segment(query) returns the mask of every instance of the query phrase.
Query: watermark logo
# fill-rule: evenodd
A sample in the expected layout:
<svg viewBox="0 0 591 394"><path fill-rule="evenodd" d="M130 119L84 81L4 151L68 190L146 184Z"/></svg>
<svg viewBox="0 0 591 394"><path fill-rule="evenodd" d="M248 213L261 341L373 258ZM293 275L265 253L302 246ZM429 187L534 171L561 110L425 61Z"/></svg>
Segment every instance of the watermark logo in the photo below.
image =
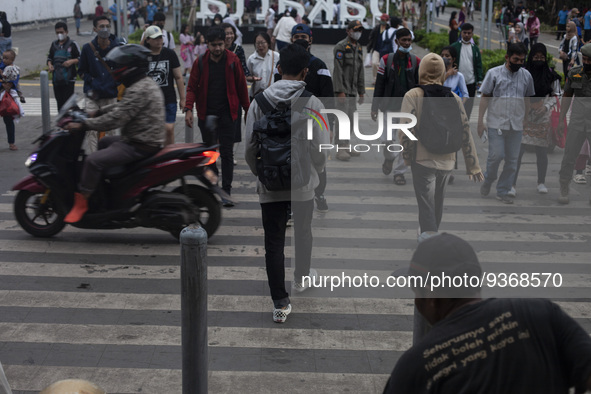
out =
<svg viewBox="0 0 591 394"><path fill-rule="evenodd" d="M359 122L359 114L356 110L353 115L353 123L345 112L334 109L323 109L316 111L306 107L307 113L312 118L307 120L307 139L312 141L314 122L316 122L321 130L328 129L328 125L326 120L321 114L331 114L335 116L338 124L337 140L341 141L341 145L325 144L320 144L319 150L340 150L353 151L361 153L373 150L380 152L384 150L394 153L403 151L402 145L385 143L380 141L394 141L393 134L399 130L403 132L410 140L417 141L417 139L410 130L417 124L417 119L415 115L408 113L396 112L378 113L377 122L377 132L369 134L361 133ZM351 141L352 131L357 140L369 142L356 144L342 145L343 141ZM410 121L401 124L402 119ZM368 143L371 141L375 143Z"/></svg>

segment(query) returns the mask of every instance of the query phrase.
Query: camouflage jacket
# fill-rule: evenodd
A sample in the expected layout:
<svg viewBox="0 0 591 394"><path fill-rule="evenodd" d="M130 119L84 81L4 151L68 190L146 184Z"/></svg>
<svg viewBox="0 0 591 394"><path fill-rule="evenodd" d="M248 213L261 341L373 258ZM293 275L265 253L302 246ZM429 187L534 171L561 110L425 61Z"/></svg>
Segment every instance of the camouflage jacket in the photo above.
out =
<svg viewBox="0 0 591 394"><path fill-rule="evenodd" d="M165 129L165 111L164 98L160 88L150 77L145 77L126 88L121 101L101 108L102 115L85 121L86 128L93 130L109 130L121 128L121 137L124 142L135 142L160 148L164 144Z"/></svg>

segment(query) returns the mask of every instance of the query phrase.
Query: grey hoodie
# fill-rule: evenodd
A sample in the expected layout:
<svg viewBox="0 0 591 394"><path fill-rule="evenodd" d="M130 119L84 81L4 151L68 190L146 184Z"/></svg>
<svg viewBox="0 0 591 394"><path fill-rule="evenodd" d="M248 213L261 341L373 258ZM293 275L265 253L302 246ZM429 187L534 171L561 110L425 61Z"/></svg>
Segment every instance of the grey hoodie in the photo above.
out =
<svg viewBox="0 0 591 394"><path fill-rule="evenodd" d="M329 144L329 134L327 130L321 130L314 122L313 138L310 142L310 159L312 163L311 177L308 185L296 190L274 191L268 191L257 177L257 191L260 203L287 201L307 201L314 198L314 189L318 186L319 180L318 173L322 171L325 165L327 156L326 151L320 152L319 148L320 144ZM253 174L257 175L256 163L259 148L253 133L253 123L265 116L254 99L249 109L246 122L245 141L245 159ZM306 85L304 81L279 80L264 91L265 98L274 106L281 101L295 100L300 97ZM316 97L312 96L306 106L317 111L324 109L323 104Z"/></svg>

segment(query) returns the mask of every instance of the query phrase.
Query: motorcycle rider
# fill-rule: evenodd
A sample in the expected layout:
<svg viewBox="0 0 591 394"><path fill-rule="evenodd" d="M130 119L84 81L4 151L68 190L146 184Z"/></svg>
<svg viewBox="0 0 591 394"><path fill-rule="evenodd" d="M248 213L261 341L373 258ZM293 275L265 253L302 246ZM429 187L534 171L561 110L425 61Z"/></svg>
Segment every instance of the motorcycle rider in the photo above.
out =
<svg viewBox="0 0 591 394"><path fill-rule="evenodd" d="M74 223L79 221L88 209L88 199L98 185L105 170L149 157L157 153L163 146L165 135L164 98L160 87L147 75L150 50L140 45L132 44L114 48L107 55L107 59L117 65L112 73L115 80L122 83L126 88L120 102L103 107L95 113L90 114L90 118L81 123L69 123L65 128L72 131L121 129L121 136L110 136L99 140L98 149L87 157L84 163L81 177L78 187L79 192L75 193L73 207L64 220L67 223Z"/></svg>

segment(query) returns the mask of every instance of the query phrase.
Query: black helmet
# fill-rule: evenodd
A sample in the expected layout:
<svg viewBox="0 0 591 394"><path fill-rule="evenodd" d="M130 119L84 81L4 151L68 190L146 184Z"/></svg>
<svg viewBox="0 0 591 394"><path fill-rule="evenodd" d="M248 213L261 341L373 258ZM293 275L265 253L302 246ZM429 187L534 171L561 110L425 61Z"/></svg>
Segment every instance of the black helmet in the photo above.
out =
<svg viewBox="0 0 591 394"><path fill-rule="evenodd" d="M115 63L115 67L112 72L113 77L116 81L121 82L127 85L138 80L146 75L148 71L148 57L151 53L150 50L143 46L135 44L128 44L113 48L106 56L106 60Z"/></svg>

